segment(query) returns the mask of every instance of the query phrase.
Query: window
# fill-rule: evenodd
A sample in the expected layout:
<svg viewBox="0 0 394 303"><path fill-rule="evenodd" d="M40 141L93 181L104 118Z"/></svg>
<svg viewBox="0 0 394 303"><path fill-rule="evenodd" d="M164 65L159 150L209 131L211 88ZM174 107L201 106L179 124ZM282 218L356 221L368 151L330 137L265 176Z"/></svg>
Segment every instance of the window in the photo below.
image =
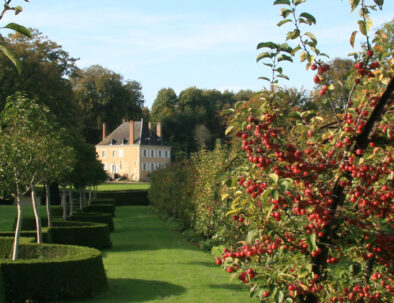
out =
<svg viewBox="0 0 394 303"><path fill-rule="evenodd" d="M145 149L143 149L143 157L147 157L147 150Z"/></svg>
<svg viewBox="0 0 394 303"><path fill-rule="evenodd" d="M151 171L154 171L155 170L154 163L151 163Z"/></svg>
<svg viewBox="0 0 394 303"><path fill-rule="evenodd" d="M162 156L162 151L160 150L158 150L158 157L161 158Z"/></svg>
<svg viewBox="0 0 394 303"><path fill-rule="evenodd" d="M103 159L106 155L106 153L104 149L102 152L101 150L101 156Z"/></svg>
<svg viewBox="0 0 394 303"><path fill-rule="evenodd" d="M168 158L168 150L165 150L165 158Z"/></svg>
<svg viewBox="0 0 394 303"><path fill-rule="evenodd" d="M116 150L112 150L112 157L116 157Z"/></svg>
<svg viewBox="0 0 394 303"><path fill-rule="evenodd" d="M152 159L154 156L154 150L152 149L150 154L151 154Z"/></svg>
<svg viewBox="0 0 394 303"><path fill-rule="evenodd" d="M119 152L119 156L121 159L124 155L123 149L120 149Z"/></svg>
<svg viewBox="0 0 394 303"><path fill-rule="evenodd" d="M122 169L122 161L120 161L119 168Z"/></svg>
<svg viewBox="0 0 394 303"><path fill-rule="evenodd" d="M111 167L111 173L117 173L118 171L118 166L116 164L112 164Z"/></svg>
<svg viewBox="0 0 394 303"><path fill-rule="evenodd" d="M145 162L143 163L142 164L142 170L145 171L147 170L147 166Z"/></svg>
<svg viewBox="0 0 394 303"><path fill-rule="evenodd" d="M103 169L106 170L107 170L107 163L103 163Z"/></svg>

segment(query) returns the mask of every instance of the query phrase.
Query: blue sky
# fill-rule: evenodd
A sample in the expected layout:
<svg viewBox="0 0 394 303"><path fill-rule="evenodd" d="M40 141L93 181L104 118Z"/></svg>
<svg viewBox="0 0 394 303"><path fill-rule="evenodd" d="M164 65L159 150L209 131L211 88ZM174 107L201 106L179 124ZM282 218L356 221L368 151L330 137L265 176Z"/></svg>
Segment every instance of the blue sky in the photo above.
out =
<svg viewBox="0 0 394 303"><path fill-rule="evenodd" d="M141 83L145 99L145 105L151 107L159 89L171 87L178 93L187 87L194 86L201 88L239 91L239 89L261 90L266 84L257 77L269 74L261 63L256 63L257 50L256 45L263 41L283 42L287 27L277 28L276 24L281 20L279 13L281 6L273 6L271 0L200 0L196 1L180 0L32 0L28 3L20 0L14 0L13 3L23 5L24 11L16 17L8 14L2 23L14 21L26 26L36 28L63 47L72 57L80 58L77 64L82 68L95 64L99 64L123 75L125 80L135 80ZM352 50L348 41L352 31L357 29L357 11L350 15L348 0L309 0L302 8L317 18L317 25L309 29L319 40L318 48L333 57L345 57ZM306 71L302 64L284 65L286 75L290 75L290 81L283 81L284 86L309 89L313 87L313 73ZM373 14L375 27L394 18L394 1L386 0L384 10ZM360 46L361 40L356 40L356 46Z"/></svg>

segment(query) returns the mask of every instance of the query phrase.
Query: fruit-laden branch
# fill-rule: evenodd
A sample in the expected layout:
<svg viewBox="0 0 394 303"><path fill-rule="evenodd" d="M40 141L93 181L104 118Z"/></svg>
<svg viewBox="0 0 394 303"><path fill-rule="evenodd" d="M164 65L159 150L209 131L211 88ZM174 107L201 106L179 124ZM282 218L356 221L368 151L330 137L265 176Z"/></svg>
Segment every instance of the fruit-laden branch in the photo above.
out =
<svg viewBox="0 0 394 303"><path fill-rule="evenodd" d="M331 212L333 215L332 221L325 226L324 237L320 240L319 248L321 249L322 253L313 258L314 264L312 271L324 280L324 270L327 266L327 259L328 253L327 244L332 244L332 240L334 236L335 232L338 228L339 223L334 214L338 211L338 207L344 203L348 186L341 186L338 178L334 187L332 197L334 202L331 207ZM392 105L394 97L394 78L392 78L384 93L376 105L367 122L361 134L356 137L353 151L360 148L365 149L368 145L376 131L384 115ZM318 298L311 294L309 294L304 301L307 303L314 303L318 302ZM349 180L352 181L352 176L348 172L340 177L345 177Z"/></svg>

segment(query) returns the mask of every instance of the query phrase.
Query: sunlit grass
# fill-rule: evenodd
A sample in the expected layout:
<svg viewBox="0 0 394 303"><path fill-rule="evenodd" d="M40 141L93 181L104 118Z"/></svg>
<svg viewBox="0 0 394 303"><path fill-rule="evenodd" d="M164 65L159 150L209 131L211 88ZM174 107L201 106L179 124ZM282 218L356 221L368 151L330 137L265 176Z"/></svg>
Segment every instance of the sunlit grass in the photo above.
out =
<svg viewBox="0 0 394 303"><path fill-rule="evenodd" d="M139 302L152 303L156 302L179 303L239 303L258 302L250 299L248 290L241 285L237 279L230 283L230 275L215 265L213 257L208 253L200 250L186 241L180 233L174 230L174 226L161 220L144 206L122 206L116 208L116 215L114 219L115 231L111 236L113 248L103 251L103 259L109 283L109 290L92 299L66 301L72 303L103 303L114 302L118 303ZM9 230L8 226L12 225L16 211L16 206L0 206L0 230ZM27 208L26 212L31 212Z"/></svg>

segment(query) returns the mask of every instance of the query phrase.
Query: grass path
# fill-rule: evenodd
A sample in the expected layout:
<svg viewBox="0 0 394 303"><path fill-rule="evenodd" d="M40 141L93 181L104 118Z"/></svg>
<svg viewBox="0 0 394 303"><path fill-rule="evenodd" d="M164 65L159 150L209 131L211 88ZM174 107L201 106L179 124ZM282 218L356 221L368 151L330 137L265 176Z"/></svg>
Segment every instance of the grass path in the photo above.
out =
<svg viewBox="0 0 394 303"><path fill-rule="evenodd" d="M174 231L169 223L165 223L143 206L123 206L116 209L115 232L110 235L113 245L112 249L103 251L104 263L109 283L109 290L92 300L76 301L69 301L75 303L84 302L105 303L114 302L118 303L139 302L151 303L155 302L198 303L217 303L224 302L241 303L256 302L258 301L249 299L248 292L238 281L229 282L230 276L215 265L211 255L196 248L186 242L178 232Z"/></svg>

